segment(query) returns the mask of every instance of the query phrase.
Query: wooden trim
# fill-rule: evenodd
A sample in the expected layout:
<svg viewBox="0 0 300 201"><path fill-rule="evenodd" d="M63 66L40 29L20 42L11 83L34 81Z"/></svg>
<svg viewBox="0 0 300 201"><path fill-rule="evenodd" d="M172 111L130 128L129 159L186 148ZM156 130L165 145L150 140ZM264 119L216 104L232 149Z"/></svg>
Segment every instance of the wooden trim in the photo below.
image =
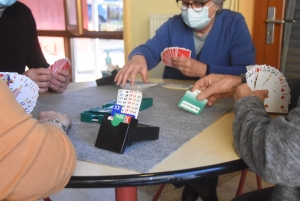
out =
<svg viewBox="0 0 300 201"><path fill-rule="evenodd" d="M80 35L81 36L74 35L66 31L60 31L42 30L38 30L38 36L53 37L60 37L79 38L90 38L109 39L123 39L123 32L121 31L110 32L106 31L85 31L84 34Z"/></svg>
<svg viewBox="0 0 300 201"><path fill-rule="evenodd" d="M73 61L71 49L71 38L69 37L64 37L64 43L65 57L69 59L71 61ZM70 68L70 75L72 75L73 75L72 72L73 68ZM71 76L70 82L71 80L71 82L73 81L73 77Z"/></svg>

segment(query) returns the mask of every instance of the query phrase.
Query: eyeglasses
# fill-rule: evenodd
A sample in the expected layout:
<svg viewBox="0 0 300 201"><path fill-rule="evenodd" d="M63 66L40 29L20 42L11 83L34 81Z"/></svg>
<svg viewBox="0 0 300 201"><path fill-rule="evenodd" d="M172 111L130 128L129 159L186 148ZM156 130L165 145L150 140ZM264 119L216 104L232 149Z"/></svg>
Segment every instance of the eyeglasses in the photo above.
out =
<svg viewBox="0 0 300 201"><path fill-rule="evenodd" d="M205 4L209 2L210 1L212 0L209 0L205 2L194 1L191 3L188 2L183 0L176 0L178 7L183 11L187 10L189 7L190 5L192 9L197 12L201 12Z"/></svg>

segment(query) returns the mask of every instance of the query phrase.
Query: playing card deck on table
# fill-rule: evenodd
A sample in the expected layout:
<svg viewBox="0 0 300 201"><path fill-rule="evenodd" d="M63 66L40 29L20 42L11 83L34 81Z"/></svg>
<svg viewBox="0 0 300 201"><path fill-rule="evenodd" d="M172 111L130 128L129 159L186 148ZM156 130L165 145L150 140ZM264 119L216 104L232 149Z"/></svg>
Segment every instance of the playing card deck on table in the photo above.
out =
<svg viewBox="0 0 300 201"><path fill-rule="evenodd" d="M247 66L247 70L246 77L247 83L251 90L259 90L266 89L269 91L268 96L264 101L265 108L267 112L282 113L288 113L288 105L290 102L290 89L286 80L286 79L280 71L273 67L265 65L253 65Z"/></svg>
<svg viewBox="0 0 300 201"><path fill-rule="evenodd" d="M71 67L71 63L70 62L67 58L62 58L64 59L60 59L56 61L55 62L55 63L49 66L49 69L55 72L59 69L62 69L67 70Z"/></svg>
<svg viewBox="0 0 300 201"><path fill-rule="evenodd" d="M196 98L199 93L201 93L201 91L197 90L193 91L195 92L187 91L186 92L184 96L183 96L178 105L178 107L182 108L183 109L196 115L198 115L201 113L207 102L207 99L200 101Z"/></svg>
<svg viewBox="0 0 300 201"><path fill-rule="evenodd" d="M186 57L190 57L191 53L191 51L189 49L177 47L167 47L169 48L165 48L161 54L161 58L164 64L168 66L172 66L171 59L173 57L182 57L180 56Z"/></svg>
<svg viewBox="0 0 300 201"><path fill-rule="evenodd" d="M14 92L16 90L18 90L18 94L16 98L17 102L23 107L26 113L31 113L36 104L38 96L39 88L37 84L35 83L29 78L27 76L9 72L0 72L0 76L5 82L8 86L10 90Z"/></svg>

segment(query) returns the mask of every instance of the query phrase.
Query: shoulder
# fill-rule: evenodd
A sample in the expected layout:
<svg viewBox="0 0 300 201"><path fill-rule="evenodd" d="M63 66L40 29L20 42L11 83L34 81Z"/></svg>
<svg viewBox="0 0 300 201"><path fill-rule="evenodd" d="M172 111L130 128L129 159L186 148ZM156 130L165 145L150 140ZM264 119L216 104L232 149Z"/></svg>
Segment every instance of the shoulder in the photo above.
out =
<svg viewBox="0 0 300 201"><path fill-rule="evenodd" d="M18 1L17 0L14 4L6 9L9 13L13 14L17 14L18 16L22 16L22 17L26 16L30 16L31 18L32 14L32 13L30 9L24 4Z"/></svg>
<svg viewBox="0 0 300 201"><path fill-rule="evenodd" d="M226 9L224 9L219 13L216 15L223 20L228 21L235 21L244 20L244 16L240 13Z"/></svg>

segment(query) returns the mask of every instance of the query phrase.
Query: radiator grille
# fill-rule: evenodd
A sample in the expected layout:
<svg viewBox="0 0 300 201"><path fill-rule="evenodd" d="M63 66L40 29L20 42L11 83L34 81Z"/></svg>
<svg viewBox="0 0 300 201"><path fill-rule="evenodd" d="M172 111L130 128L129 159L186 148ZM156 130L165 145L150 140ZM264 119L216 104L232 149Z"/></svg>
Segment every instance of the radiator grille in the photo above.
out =
<svg viewBox="0 0 300 201"><path fill-rule="evenodd" d="M153 14L151 15L150 16L150 31L149 38L151 38L155 35L155 31L165 22L171 17L172 17L176 14Z"/></svg>

